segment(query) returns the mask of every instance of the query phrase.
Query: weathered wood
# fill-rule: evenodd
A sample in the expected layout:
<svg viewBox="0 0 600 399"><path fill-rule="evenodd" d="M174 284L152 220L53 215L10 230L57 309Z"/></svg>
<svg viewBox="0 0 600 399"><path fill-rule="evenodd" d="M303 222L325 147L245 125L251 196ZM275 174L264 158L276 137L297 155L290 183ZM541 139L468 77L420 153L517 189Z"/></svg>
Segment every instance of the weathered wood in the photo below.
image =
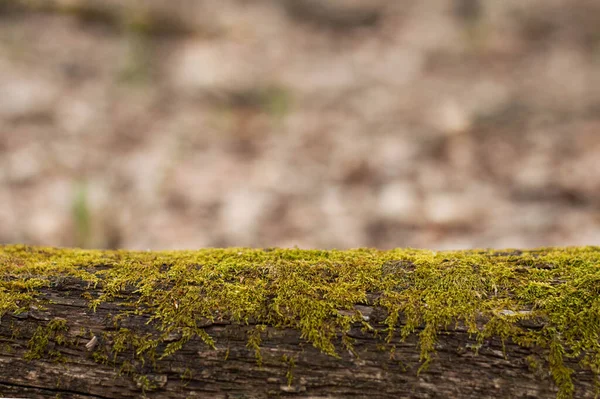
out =
<svg viewBox="0 0 600 399"><path fill-rule="evenodd" d="M272 395L302 397L355 397L370 396L397 398L459 397L464 398L552 398L556 396L556 389L549 376L531 373L526 357L537 353L508 343L505 356L500 342L496 339L485 342L476 356L468 347L477 344L462 328L451 329L441 334L437 347L437 355L427 371L417 374L420 363L416 335L404 342L394 339L395 353L391 356L389 350L372 332L363 332L358 324L348 335L356 340L354 344L355 355L338 347L341 359L324 354L305 342L295 330L266 328L260 348L262 366L258 366L254 349L247 347L248 334L253 327L226 323L207 325L204 330L216 340L216 351L196 338L189 342L181 351L166 359L157 361L156 367L136 361L130 350L120 356L121 360L129 359L136 367L135 373L119 376L118 366L98 366L85 346L91 339L80 330L90 330L99 338L105 332L116 331L110 316L119 312L118 304L100 306L94 313L81 298L88 284L69 281L44 291L44 297L50 301L46 310L38 310L16 316L5 316L0 327L1 340L13 350L9 354L4 344L0 357L0 395L7 396L27 394L30 398L43 398L60 393L62 398L118 398L139 397L143 392L139 374L147 377L155 387L145 390L146 396L160 398L211 397L262 397ZM37 328L56 318L69 320L68 345L58 346L51 342L46 351L57 350L65 360L24 360L29 341ZM154 331L146 325L148 317L133 315L118 326L149 333ZM371 324L381 331L384 314L380 309L363 307L363 314L369 314ZM592 376L583 374L578 398L593 397ZM100 338L98 345L111 345ZM291 372L291 384L288 384L287 372ZM294 361L284 361L284 356Z"/></svg>
<svg viewBox="0 0 600 399"><path fill-rule="evenodd" d="M200 327L214 340L214 349L195 335L178 351L162 359L158 358L168 343L178 341L182 335L175 334L158 345L154 360L150 349L138 356L130 346L113 358L103 358L116 344L113 333L127 329L142 337L148 334L147 343L159 334L148 309L139 308L139 313L116 319L140 295L130 288L125 288L122 297L99 305L94 311L89 305L89 298L99 298L103 289L101 284L95 287L77 277L54 278L50 286L40 288L37 302L24 313L8 312L2 316L0 324L0 397L56 398L204 398L319 397L442 398L555 398L558 390L545 366L548 356L545 348L519 346L509 340L503 343L499 337L486 338L475 352L477 340L462 323L439 330L435 353L426 371L417 372L423 364L418 343L420 330L403 340L396 336L386 343L386 310L375 305L379 292L370 293L368 300L354 306L373 329L355 321L345 338L338 334L334 341L339 358L324 353L312 345L296 329L265 326L262 332L251 319L247 325L226 320L205 321ZM581 368L574 360L565 359L566 365L574 370L575 398L594 398L594 373ZM544 320L526 320L521 323L523 328L534 331L544 328ZM249 337L260 337L260 344L252 345ZM345 348L343 340L352 340L352 350ZM354 312L339 309L340 315Z"/></svg>

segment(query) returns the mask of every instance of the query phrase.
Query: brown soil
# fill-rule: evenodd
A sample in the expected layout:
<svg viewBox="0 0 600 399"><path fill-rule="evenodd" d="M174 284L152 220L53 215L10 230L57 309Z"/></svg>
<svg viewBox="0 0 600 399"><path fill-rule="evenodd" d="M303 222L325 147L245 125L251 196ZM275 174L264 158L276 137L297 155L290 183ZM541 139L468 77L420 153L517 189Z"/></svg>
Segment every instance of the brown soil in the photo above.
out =
<svg viewBox="0 0 600 399"><path fill-rule="evenodd" d="M600 237L600 4L596 1L528 1L426 0L422 1L262 0L176 1L0 0L0 242L21 242L47 245L142 248L194 248L207 246L392 247L468 248L598 244Z"/></svg>

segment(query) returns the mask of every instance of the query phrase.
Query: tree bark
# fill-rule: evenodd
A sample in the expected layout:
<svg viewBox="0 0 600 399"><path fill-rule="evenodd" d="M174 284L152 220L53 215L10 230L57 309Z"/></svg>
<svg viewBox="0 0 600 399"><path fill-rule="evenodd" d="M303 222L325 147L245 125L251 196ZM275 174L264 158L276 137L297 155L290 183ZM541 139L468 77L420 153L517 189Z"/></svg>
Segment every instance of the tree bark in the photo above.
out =
<svg viewBox="0 0 600 399"><path fill-rule="evenodd" d="M395 337L388 345L376 334L384 329L385 312L380 308L364 305L356 305L376 331L363 331L360 325L355 325L349 335L354 340L352 353L337 342L338 358L322 353L304 340L296 330L267 328L261 333L260 363L257 358L256 349L248 346L248 336L256 330L252 324L208 323L203 328L215 340L215 348L210 347L197 338L192 339L173 355L154 363L147 358L144 365L130 349L120 353L116 363L99 364L92 354L103 347L115 344L102 336L119 328L150 334L155 334L147 315L131 316L116 324L112 316L118 313L124 303L117 302L101 304L95 311L91 310L82 295L95 294L82 280L67 278L42 291L42 297L46 300L45 309L40 308L16 315L5 314L0 323L0 396L38 398L135 398L144 396L152 398L257 398L274 396L302 398L331 397L432 398L555 398L557 390L547 372L541 372L530 365L536 360L543 361L545 354L538 349L527 349L506 341L504 349L499 339L485 340L476 354L472 347L476 342L461 325L441 332L434 357L427 370L417 372L421 366L417 335L412 335L404 342ZM31 341L39 327L47 327L55 320L68 320L68 329L60 339L57 334L51 332L42 359L26 360L26 354L31 351ZM568 364L574 369L577 382L575 398L594 397L593 374L580 370L576 364ZM131 367L124 370L118 365L129 360ZM90 332L98 338L91 343ZM540 325L529 325L534 330Z"/></svg>

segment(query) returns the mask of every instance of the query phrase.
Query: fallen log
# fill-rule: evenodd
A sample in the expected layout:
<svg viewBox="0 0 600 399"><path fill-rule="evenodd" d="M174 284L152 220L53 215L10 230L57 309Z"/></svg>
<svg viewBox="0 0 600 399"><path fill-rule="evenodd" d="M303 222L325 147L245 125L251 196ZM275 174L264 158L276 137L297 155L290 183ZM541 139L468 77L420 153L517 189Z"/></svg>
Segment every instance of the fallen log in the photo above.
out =
<svg viewBox="0 0 600 399"><path fill-rule="evenodd" d="M17 245L0 247L0 396L36 398L260 398L265 397L496 398L592 398L598 393L600 366L600 247L496 251L355 250L333 251L286 249L208 249L197 251L130 252L46 248Z"/></svg>

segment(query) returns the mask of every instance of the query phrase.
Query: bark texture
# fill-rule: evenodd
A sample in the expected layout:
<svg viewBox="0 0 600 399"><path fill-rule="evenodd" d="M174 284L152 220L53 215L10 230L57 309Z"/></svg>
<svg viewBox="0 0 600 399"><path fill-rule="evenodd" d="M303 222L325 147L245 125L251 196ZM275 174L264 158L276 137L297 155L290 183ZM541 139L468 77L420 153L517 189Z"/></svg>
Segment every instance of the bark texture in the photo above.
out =
<svg viewBox="0 0 600 399"><path fill-rule="evenodd" d="M348 335L353 339L354 354L337 342L340 359L322 353L309 344L294 329L277 329L266 327L261 336L259 362L255 348L248 346L248 337L255 331L252 325L239 325L227 323L207 323L204 329L216 341L214 350L197 338L188 341L181 350L163 360L141 362L130 349L120 353L116 363L99 364L93 357L94 350L116 344L103 340L103 334L121 328L148 334L156 333L145 315L131 316L115 324L113 316L120 311L121 303L103 304L93 312L81 296L94 291L87 284L75 278L66 278L43 290L43 297L47 300L46 309L34 309L18 315L4 315L0 325L0 396L38 398L135 398L144 396L152 398L216 398L305 397L458 398L555 398L557 389L544 367L536 368L534 363L543 362L546 355L539 350L523 348L506 341L504 348L499 339L486 340L476 354L472 348L477 342L460 326L443 331L439 336L435 355L427 370L417 373L421 366L417 335L411 335L404 343L396 338L388 345L376 334L383 330L384 310L363 304L356 306L376 330L365 331L357 324ZM42 359L26 360L26 355L31 349L31 341L39 327L47 327L52 320L68 320L68 326L60 345L51 332ZM594 397L593 375L571 363L577 384L575 398ZM97 337L97 344L90 351L85 347L90 341L89 330ZM132 368L122 369L123 361L128 361ZM536 329L542 326L529 323L529 328Z"/></svg>

